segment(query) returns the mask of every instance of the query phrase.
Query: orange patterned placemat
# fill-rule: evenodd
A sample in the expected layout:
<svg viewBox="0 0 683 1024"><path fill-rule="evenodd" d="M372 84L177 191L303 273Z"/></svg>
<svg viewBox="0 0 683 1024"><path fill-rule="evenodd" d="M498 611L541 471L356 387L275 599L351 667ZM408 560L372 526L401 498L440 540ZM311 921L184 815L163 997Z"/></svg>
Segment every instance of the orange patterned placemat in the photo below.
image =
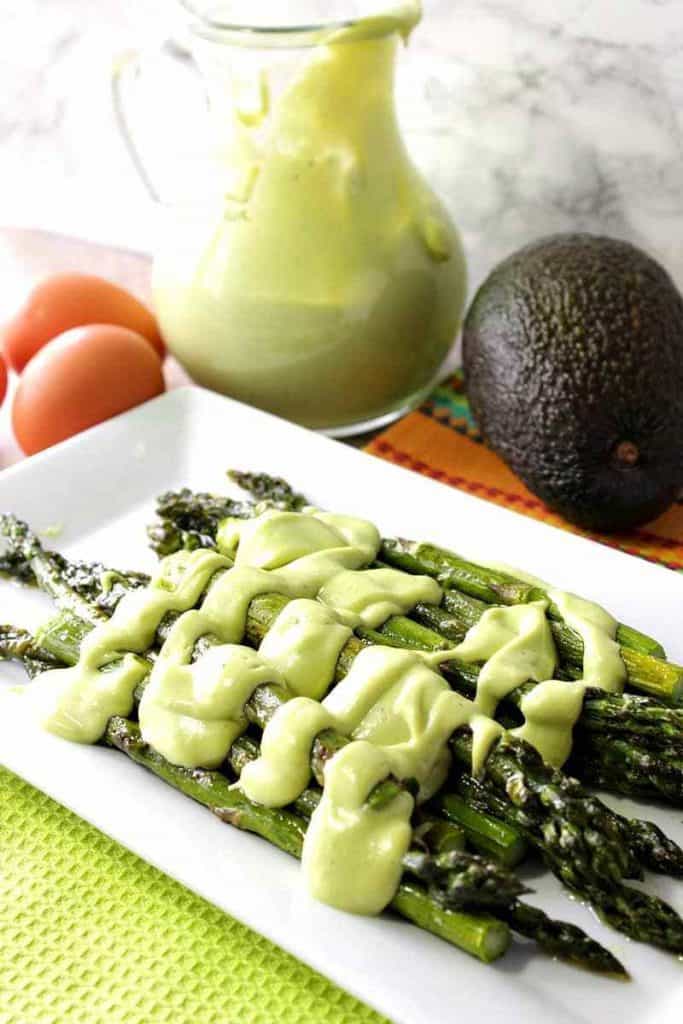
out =
<svg viewBox="0 0 683 1024"><path fill-rule="evenodd" d="M420 409L406 416L370 442L366 449L370 453L458 488L479 497L540 520L645 558L678 571L683 571L683 504L678 503L657 519L643 527L615 535L606 535L580 530L552 512L528 490L503 462L483 444L471 414L464 389L462 373L458 371L437 387Z"/></svg>

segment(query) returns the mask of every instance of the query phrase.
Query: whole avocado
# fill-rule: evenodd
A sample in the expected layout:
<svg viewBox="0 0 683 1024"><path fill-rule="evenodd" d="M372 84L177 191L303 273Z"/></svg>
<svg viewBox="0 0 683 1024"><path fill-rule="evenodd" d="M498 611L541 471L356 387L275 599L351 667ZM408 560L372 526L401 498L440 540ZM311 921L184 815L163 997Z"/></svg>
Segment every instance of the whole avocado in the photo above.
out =
<svg viewBox="0 0 683 1024"><path fill-rule="evenodd" d="M574 524L597 530L618 530L636 526L662 513L679 494L683 480L683 300L666 271L645 253L627 242L582 233L550 236L521 249L498 265L478 290L468 312L463 332L463 358L468 398L484 438L535 495Z"/></svg>

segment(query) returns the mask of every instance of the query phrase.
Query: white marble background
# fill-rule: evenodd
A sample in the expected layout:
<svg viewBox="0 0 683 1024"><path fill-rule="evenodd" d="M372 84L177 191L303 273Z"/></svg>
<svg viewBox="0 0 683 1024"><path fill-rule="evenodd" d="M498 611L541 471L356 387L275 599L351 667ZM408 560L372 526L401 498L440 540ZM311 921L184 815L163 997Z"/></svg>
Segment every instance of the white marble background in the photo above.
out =
<svg viewBox="0 0 683 1024"><path fill-rule="evenodd" d="M629 238L658 256L683 288L683 1L672 0L425 0L425 19L414 38L400 92L401 110L414 152L447 201L463 232L474 286L496 261L523 243L548 232L579 229ZM150 244L149 205L113 127L108 78L114 57L130 47L155 45L172 28L174 4L165 0L0 0L0 223L44 225L137 246ZM158 124L174 133L180 120L173 103L166 103Z"/></svg>

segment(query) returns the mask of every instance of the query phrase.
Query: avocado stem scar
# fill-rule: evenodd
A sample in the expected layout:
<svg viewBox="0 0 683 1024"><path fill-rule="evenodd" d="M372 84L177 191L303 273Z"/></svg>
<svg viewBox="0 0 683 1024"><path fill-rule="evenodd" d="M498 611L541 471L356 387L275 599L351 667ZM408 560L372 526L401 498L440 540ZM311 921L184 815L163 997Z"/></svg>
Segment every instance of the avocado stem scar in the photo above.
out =
<svg viewBox="0 0 683 1024"><path fill-rule="evenodd" d="M638 448L632 441L621 441L615 449L615 458L616 462L628 467L634 466L639 460L640 453Z"/></svg>

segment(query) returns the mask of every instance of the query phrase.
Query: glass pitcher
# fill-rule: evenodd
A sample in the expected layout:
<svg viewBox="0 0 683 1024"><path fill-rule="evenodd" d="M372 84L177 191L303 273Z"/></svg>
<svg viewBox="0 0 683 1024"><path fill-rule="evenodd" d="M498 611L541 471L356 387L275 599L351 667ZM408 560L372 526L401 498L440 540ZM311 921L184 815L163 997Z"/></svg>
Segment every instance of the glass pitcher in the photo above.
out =
<svg viewBox="0 0 683 1024"><path fill-rule="evenodd" d="M465 265L460 240L447 212L410 160L398 126L393 96L394 68L398 48L421 17L418 2L356 14L349 2L337 6L348 15L331 21L327 2L328 19L312 20L310 3L275 3L281 19L269 21L263 5L244 2L194 9L188 35L192 56L204 80L211 121L210 174L199 176L191 200L167 207L153 266L152 286L155 309L168 347L197 383L297 422L339 436L378 426L418 403L430 388L457 334L465 297Z"/></svg>

